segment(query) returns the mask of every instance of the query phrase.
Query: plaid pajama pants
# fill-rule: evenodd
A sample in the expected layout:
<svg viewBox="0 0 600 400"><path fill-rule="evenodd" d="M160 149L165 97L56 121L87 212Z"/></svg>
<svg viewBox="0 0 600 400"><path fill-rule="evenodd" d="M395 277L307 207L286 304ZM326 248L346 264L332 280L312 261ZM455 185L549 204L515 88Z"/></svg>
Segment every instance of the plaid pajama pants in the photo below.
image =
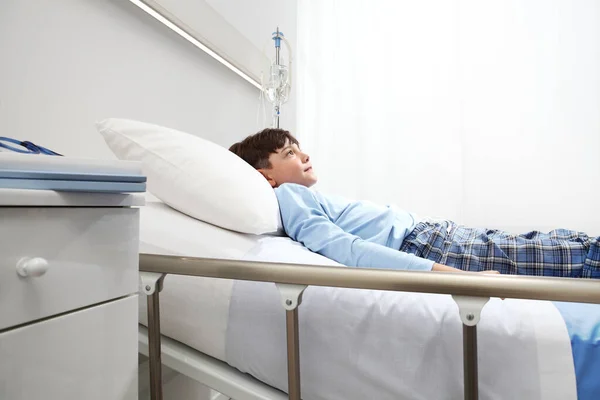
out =
<svg viewBox="0 0 600 400"><path fill-rule="evenodd" d="M403 241L400 250L442 264L468 271L495 270L505 274L569 277L600 278L600 237L592 238L582 232L560 229L545 233L535 231L519 235L514 235L503 231L463 227L448 220L438 222L420 222L415 228Z"/></svg>

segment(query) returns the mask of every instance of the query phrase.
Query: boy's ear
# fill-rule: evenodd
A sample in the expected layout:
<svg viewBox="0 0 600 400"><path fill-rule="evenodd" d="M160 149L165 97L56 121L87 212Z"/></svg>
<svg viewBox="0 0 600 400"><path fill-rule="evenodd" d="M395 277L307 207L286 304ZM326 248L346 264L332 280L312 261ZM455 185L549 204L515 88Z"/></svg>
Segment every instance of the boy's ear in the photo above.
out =
<svg viewBox="0 0 600 400"><path fill-rule="evenodd" d="M274 178L270 175L268 173L265 169L257 169L257 171L261 173L273 188L274 188L278 185L277 184Z"/></svg>

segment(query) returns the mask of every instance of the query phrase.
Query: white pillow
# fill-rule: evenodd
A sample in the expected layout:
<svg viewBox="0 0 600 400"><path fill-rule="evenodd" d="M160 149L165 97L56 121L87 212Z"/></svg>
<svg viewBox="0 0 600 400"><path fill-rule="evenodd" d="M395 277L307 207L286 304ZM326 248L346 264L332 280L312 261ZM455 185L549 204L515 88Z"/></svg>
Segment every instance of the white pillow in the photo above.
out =
<svg viewBox="0 0 600 400"><path fill-rule="evenodd" d="M250 165L227 149L196 136L176 130L131 120L110 118L97 123L97 128L110 148L119 159L142 161L144 173L147 177L147 189L168 205L190 216L217 226L239 232L256 234L273 233L279 230L281 225L278 203L274 192L264 177Z"/></svg>

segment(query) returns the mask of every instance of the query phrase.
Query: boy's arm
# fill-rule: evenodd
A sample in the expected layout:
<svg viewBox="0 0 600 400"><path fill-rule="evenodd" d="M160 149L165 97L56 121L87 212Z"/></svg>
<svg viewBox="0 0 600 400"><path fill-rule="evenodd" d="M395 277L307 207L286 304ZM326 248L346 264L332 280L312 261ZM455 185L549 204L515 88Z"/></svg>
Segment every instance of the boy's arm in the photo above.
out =
<svg viewBox="0 0 600 400"><path fill-rule="evenodd" d="M311 250L334 260L344 265L370 268L416 270L424 270L428 271L432 269L434 262L403 252L374 243L366 241L354 235L345 232L326 217L312 214L308 219L298 219L286 227L286 232L295 240L301 243Z"/></svg>
<svg viewBox="0 0 600 400"><path fill-rule="evenodd" d="M288 236L304 245L311 250L346 265L371 268L417 270L431 270L435 262L367 241L346 232L331 221L310 189L289 185L282 185L277 191L284 227Z"/></svg>

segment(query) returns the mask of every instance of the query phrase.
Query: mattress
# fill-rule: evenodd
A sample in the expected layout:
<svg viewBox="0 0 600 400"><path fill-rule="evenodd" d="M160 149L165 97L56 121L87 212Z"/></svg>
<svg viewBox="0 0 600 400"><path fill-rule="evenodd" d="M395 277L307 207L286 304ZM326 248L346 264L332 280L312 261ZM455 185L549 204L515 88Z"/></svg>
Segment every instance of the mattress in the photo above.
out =
<svg viewBox="0 0 600 400"><path fill-rule="evenodd" d="M146 198L146 205L140 209L140 253L227 259L275 261L340 266L336 262L312 252L288 238L274 235L259 235L243 234L223 229L190 217L177 211L148 194ZM226 361L226 335L233 284L234 280L168 275L165 279L164 289L161 293L161 332L219 360ZM147 325L147 307L145 298L140 298L139 319L142 324Z"/></svg>
<svg viewBox="0 0 600 400"><path fill-rule="evenodd" d="M385 365L385 349L391 346L397 349L403 344L394 343L387 332L397 333L398 329L406 329L407 320L414 319L417 339L405 348L421 371L438 368L441 361L428 366L421 352L410 352L411 348L425 349L436 343L441 329L448 329L457 345L444 344L451 352L438 357L457 357L456 368L445 374L443 383L432 385L426 380L414 379L415 385L409 388L415 396L430 389L462 391L462 381L456 377L461 373L460 323L454 304L448 296L311 287L306 292L300 314L301 338L324 329L341 328L342 340L322 334L309 339L312 347L321 339L322 351L307 355L301 346L303 393L311 398L356 398L378 390L378 398L397 398L399 391L392 388L398 360L393 358ZM286 390L284 328L284 315L273 284L185 276L167 275L161 297L161 330L163 334L213 357L226 362L281 390ZM503 392L494 397L494 386L509 387L516 393L530 393L529 398L575 398L576 387L571 345L576 334L563 309L558 309L549 302L492 299L482 314L480 346L485 342L486 332L502 331L500 337L508 337L524 346L516 352L493 343L485 347L489 353L494 345L493 366L482 361L480 373L482 398L502 398ZM286 237L242 234L226 230L189 217L152 198L148 198L146 206L141 209L140 234L140 252L183 256L344 266L312 252ZM324 364L316 361L329 351L327 374L313 373L311 363ZM140 298L140 323L147 324L145 298ZM518 365L511 364L520 357L532 367L518 374ZM366 346L372 352L356 353L356 349L374 340L380 348ZM336 396L343 385L350 393ZM353 318L359 331L349 325ZM330 351L336 346L340 347L339 354ZM381 326L381 336L372 330ZM407 356L400 365L412 362ZM318 386L321 394L310 391ZM356 356L367 364L356 363ZM427 325L430 331L418 331ZM349 389L359 384L354 393ZM444 327L450 320L453 325Z"/></svg>

